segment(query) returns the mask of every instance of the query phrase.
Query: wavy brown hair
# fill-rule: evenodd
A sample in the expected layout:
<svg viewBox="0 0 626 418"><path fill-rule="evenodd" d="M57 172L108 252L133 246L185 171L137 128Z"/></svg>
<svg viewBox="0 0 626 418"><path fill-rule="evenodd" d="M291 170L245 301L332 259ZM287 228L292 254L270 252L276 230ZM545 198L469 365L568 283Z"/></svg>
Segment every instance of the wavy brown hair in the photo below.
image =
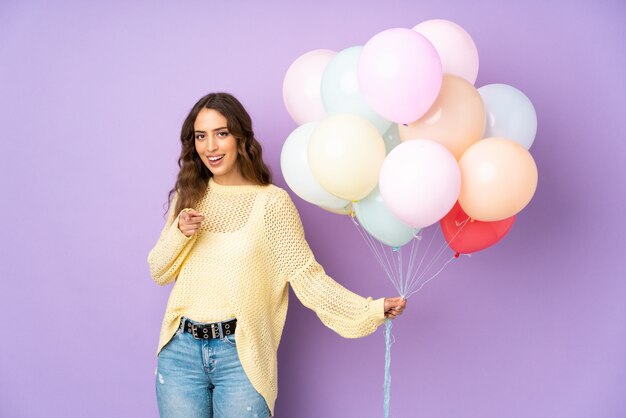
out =
<svg viewBox="0 0 626 418"><path fill-rule="evenodd" d="M181 152L178 162L180 169L174 188L168 194L168 211L174 195L178 192L178 198L174 213L179 213L183 208L195 207L206 191L207 183L212 174L202 161L195 148L195 137L194 124L198 114L204 108L216 110L227 119L227 130L236 138L238 153L237 162L244 178L259 185L267 185L271 183L271 171L262 158L262 146L256 139L252 127L252 120L240 101L230 94L226 93L210 93L202 98L194 105L183 123L180 138L182 146Z"/></svg>

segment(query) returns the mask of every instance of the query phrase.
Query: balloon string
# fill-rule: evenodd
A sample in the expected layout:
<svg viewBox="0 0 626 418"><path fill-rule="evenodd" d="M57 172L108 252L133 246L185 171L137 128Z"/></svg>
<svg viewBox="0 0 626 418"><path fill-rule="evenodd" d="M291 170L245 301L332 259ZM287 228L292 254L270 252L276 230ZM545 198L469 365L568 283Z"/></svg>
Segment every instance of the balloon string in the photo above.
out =
<svg viewBox="0 0 626 418"><path fill-rule="evenodd" d="M352 218L354 224L357 230L370 249L370 250L374 255L377 260L387 275L389 276L389 272L384 264L380 255L377 251L371 240L367 235L367 234L362 228L356 220L356 218Z"/></svg>
<svg viewBox="0 0 626 418"><path fill-rule="evenodd" d="M408 267L407 268L407 278L410 278L410 276L413 271L413 270L421 242L422 235L422 231L420 231L411 244L411 248Z"/></svg>
<svg viewBox="0 0 626 418"><path fill-rule="evenodd" d="M413 275L411 278L411 282L408 287L408 294L413 294L417 292L412 290L419 285L419 290L428 282L438 275L447 265L450 261L446 262L442 268L434 275L425 281L420 285L420 282L430 270L439 259L448 245L451 244L469 221L470 219L469 216L466 220L458 224L459 228L450 240L449 242L444 241L440 247L436 252L435 255L424 269L415 280ZM436 234L434 234L430 241L432 242ZM419 270L419 266L415 273L416 275ZM436 232L439 233L439 227ZM456 258L456 255L452 258ZM426 255L425 253L423 259ZM429 246L430 249L430 243Z"/></svg>
<svg viewBox="0 0 626 418"><path fill-rule="evenodd" d="M390 372L391 366L391 346L393 343L391 340L392 333L391 332L392 326L392 322L390 319L386 319L385 324L385 361L384 384L384 417L389 418L390 395L391 385L391 376Z"/></svg>
<svg viewBox="0 0 626 418"><path fill-rule="evenodd" d="M413 270L412 270L410 275L408 279L407 280L407 286L406 284L407 291L412 287L416 277L417 277L419 273L429 251L433 241L435 237L435 233L431 237L431 238L427 247L423 253L420 261L417 267Z"/></svg>
<svg viewBox="0 0 626 418"><path fill-rule="evenodd" d="M448 243L444 242L435 253L435 257L429 262L422 272L418 275L435 238L438 234L439 228L433 234L417 268L413 270L422 239L422 230L412 243L407 269L404 269L401 247L390 250L398 254L390 254L389 248L373 238L357 221L356 217L352 217L353 224L369 248L391 282L400 295L406 299L418 292L430 281L437 277L456 256L451 257L436 273L420 284L421 280L438 260L442 254L447 244L453 241L470 219L469 217L463 222L456 225L460 227ZM388 317L385 322L385 360L384 383L384 418L389 418L389 413L391 389L391 345L393 344L392 323Z"/></svg>
<svg viewBox="0 0 626 418"><path fill-rule="evenodd" d="M374 239L366 233L370 240L374 241L374 242L380 250L388 267L388 271L390 272L390 279L391 279L395 289L400 293L401 291L401 282L399 276L395 273L397 273L394 267L395 264L392 255L388 249L381 243Z"/></svg>
<svg viewBox="0 0 626 418"><path fill-rule="evenodd" d="M403 285L404 284L403 275L402 250L401 252L399 248L398 249L394 249L394 253L395 252L397 256L397 260L398 274L399 279L398 281L400 285L400 295L404 296L406 291L406 290Z"/></svg>
<svg viewBox="0 0 626 418"><path fill-rule="evenodd" d="M440 246L438 250L436 250L434 255L427 264L422 270L417 277L417 279L412 280L409 286L410 289L414 288L419 283L432 267L439 259L444 250L447 246L444 239L444 243ZM437 235L438 237L439 228L437 228L435 232L431 238L427 251L430 249L431 245L434 240ZM425 257L427 253L425 253L424 256Z"/></svg>
<svg viewBox="0 0 626 418"><path fill-rule="evenodd" d="M411 245L411 249L407 268L405 270L402 252L402 248L391 248L374 239L359 223L355 217L351 217L354 225L361 236L388 278L398 293L405 299L419 290L428 282L440 274L443 269L451 261L447 261L442 268L438 270L435 274L422 282L424 278L431 269L438 261L447 246L452 243L470 220L469 216L466 220L456 224L460 227L452 237L449 242L445 242L436 250L434 255L430 261L426 262L426 266L422 269L436 236L438 235L439 227L431 237L427 247L423 253L417 268L414 268L422 238L422 231L416 236Z"/></svg>
<svg viewBox="0 0 626 418"><path fill-rule="evenodd" d="M392 264L388 258L387 253L383 250L379 251L378 246L374 240L360 225L355 218L352 217L353 223L361 236L368 246L386 275L393 285L396 290L400 293L400 286L394 273L394 269L392 268Z"/></svg>
<svg viewBox="0 0 626 418"><path fill-rule="evenodd" d="M417 289L410 292L407 296L407 298L416 293L420 291L423 287L425 285L430 281L440 274L445 268L448 264L457 258L454 254L440 269L440 270L431 277L423 282Z"/></svg>

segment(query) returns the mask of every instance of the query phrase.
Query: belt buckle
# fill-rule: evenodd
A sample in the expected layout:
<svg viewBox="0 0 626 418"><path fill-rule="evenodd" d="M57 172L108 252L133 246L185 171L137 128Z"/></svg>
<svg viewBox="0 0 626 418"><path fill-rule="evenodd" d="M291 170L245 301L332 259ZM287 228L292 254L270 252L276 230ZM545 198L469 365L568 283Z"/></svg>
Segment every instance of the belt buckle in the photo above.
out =
<svg viewBox="0 0 626 418"><path fill-rule="evenodd" d="M190 331L192 335L195 339L208 339L208 336L205 330L202 336L198 336L198 330L199 326L195 324L190 323ZM211 331L211 338L221 338L221 332L219 323L213 323L209 324ZM199 328L206 330L207 326L206 325Z"/></svg>

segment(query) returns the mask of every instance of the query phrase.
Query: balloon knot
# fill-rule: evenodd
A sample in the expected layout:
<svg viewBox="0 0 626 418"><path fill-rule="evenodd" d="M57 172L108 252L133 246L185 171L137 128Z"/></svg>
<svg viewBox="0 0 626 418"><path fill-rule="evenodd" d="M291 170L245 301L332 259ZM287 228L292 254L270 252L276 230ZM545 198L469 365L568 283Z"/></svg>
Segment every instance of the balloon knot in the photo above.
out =
<svg viewBox="0 0 626 418"><path fill-rule="evenodd" d="M454 256L454 258L459 258L460 254L459 252L456 252Z"/></svg>
<svg viewBox="0 0 626 418"><path fill-rule="evenodd" d="M394 253L395 251L396 253L399 249L399 247L395 246L393 248Z"/></svg>

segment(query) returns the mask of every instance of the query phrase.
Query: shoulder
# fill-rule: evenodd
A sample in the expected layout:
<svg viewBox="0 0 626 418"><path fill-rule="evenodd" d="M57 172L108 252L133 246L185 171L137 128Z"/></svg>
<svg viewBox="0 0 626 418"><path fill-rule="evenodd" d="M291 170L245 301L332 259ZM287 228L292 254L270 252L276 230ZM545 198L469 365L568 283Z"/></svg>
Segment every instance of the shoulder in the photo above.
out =
<svg viewBox="0 0 626 418"><path fill-rule="evenodd" d="M272 184L267 187L266 194L266 201L265 206L266 212L275 213L281 213L283 216L287 214L298 216L298 212L294 203L289 193L284 189L278 186Z"/></svg>
<svg viewBox="0 0 626 418"><path fill-rule="evenodd" d="M276 205L293 204L292 200L288 192L284 189L280 187L273 184L269 184L265 192L267 197L267 205Z"/></svg>

